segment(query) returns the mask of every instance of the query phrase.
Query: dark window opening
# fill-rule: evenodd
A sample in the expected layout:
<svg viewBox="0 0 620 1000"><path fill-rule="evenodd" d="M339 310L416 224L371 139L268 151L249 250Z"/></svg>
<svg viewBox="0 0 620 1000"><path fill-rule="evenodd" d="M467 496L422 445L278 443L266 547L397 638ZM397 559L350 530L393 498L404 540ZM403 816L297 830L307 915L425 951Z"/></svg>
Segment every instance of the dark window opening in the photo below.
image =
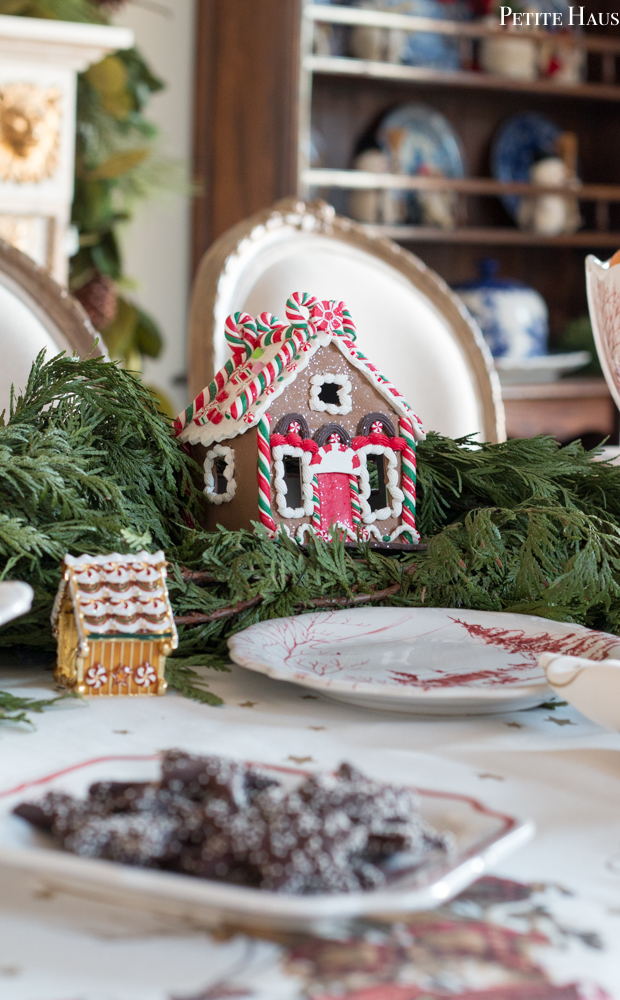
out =
<svg viewBox="0 0 620 1000"><path fill-rule="evenodd" d="M300 508L302 505L302 476L301 461L299 458L291 456L285 456L283 460L284 468L284 480L286 487L286 496L288 508Z"/></svg>
<svg viewBox="0 0 620 1000"><path fill-rule="evenodd" d="M228 491L228 481L225 477L225 473L227 466L227 460L224 458L216 458L213 467L214 489L215 494L222 495Z"/></svg>
<svg viewBox="0 0 620 1000"><path fill-rule="evenodd" d="M368 500L369 507L372 512L382 509L388 506L388 502L385 471L385 461L383 455L377 455L369 454L367 457L367 468L369 476L370 488L370 494Z"/></svg>
<svg viewBox="0 0 620 1000"><path fill-rule="evenodd" d="M326 382L321 386L318 399L325 404L330 404L340 406L341 404L339 396L340 384L335 382Z"/></svg>

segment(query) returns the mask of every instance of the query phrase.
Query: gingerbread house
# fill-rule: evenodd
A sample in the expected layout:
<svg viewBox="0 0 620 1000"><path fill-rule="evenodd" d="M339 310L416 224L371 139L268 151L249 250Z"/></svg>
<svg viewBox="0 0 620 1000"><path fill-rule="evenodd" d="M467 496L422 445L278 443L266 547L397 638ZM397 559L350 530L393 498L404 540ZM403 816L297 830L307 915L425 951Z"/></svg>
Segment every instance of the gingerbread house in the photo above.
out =
<svg viewBox="0 0 620 1000"><path fill-rule="evenodd" d="M328 540L336 533L350 541L367 540L373 545L401 547L419 542L415 519L416 485L416 443L425 436L420 421L398 390L356 346L356 328L344 302L319 301L306 293L293 293L286 305L287 324L267 312L255 319L243 312L227 318L225 335L233 355L210 383L174 424L177 436L204 468L204 491L210 503L206 516L206 528L250 529L258 521L274 536L280 529L303 542L310 531Z"/></svg>
<svg viewBox="0 0 620 1000"><path fill-rule="evenodd" d="M151 554L144 551L134 555L65 556L63 574L52 612L52 628L59 645L55 678L57 682L84 695L163 695L167 687L164 674L166 658L179 643L166 585L166 563L163 551Z"/></svg>

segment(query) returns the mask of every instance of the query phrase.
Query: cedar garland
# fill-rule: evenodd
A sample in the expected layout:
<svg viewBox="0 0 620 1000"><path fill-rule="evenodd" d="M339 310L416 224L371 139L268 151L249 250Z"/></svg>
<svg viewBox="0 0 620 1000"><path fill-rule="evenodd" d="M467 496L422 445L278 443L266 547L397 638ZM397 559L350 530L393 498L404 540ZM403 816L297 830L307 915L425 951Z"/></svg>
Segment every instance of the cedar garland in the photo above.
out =
<svg viewBox="0 0 620 1000"><path fill-rule="evenodd" d="M202 665L225 670L227 637L257 621L323 607L345 607L368 602L411 607L436 606L515 611L580 623L620 633L620 468L594 461L578 442L561 449L553 439L542 437L490 445L432 435L418 447L418 526L429 547L409 554L384 554L362 543L357 550L311 538L303 548L285 536L271 541L264 530L208 533L187 526L201 511L200 468L178 447L146 388L116 365L100 359L77 360L61 356L46 363L42 354L33 367L24 393L13 402L7 422L0 424L0 578L28 580L36 591L32 613L0 630L0 647L24 643L53 650L49 616L63 554L164 548L170 561L169 584L181 641L177 656L169 661L169 685L203 701L216 701L193 668Z"/></svg>

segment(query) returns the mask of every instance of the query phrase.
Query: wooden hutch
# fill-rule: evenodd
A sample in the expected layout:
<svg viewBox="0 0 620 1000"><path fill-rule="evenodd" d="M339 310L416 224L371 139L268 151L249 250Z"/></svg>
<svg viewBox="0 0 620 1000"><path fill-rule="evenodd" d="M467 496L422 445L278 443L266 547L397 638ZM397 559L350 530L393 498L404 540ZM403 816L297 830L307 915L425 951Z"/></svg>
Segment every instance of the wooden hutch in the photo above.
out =
<svg viewBox="0 0 620 1000"><path fill-rule="evenodd" d="M460 226L450 231L411 225L369 227L371 231L402 242L452 285L475 278L478 258L491 255L499 260L502 275L519 278L539 291L550 306L551 345L568 320L587 314L583 257L591 252L605 259L620 246L620 134L616 125L620 106L620 34L585 33L574 41L587 52L587 81L574 86L545 80L521 81L465 69L455 72L315 53L315 25L333 25L341 34L347 52L347 33L356 24L457 35L465 63L473 60L479 39L494 30L475 22L440 22L372 10L285 0L199 0L195 149L196 180L201 190L194 209L194 263L219 234L251 213L287 195L321 196L347 215L349 191L358 186L415 189L428 186L456 190L460 204ZM584 224L579 232L548 238L518 229L500 204L502 195L541 193L532 184L502 184L490 176L490 147L498 125L513 114L528 110L539 111L578 135L582 186L578 192ZM462 180L365 174L350 169L359 139L392 107L411 100L423 101L440 110L457 129L465 148L470 176ZM617 435L616 410L603 380L571 378L548 384L507 386L504 395L510 437L540 432L554 433L562 440L588 433ZM326 152L320 169L309 166L310 130L314 125L324 138ZM613 8L603 0L599 9Z"/></svg>

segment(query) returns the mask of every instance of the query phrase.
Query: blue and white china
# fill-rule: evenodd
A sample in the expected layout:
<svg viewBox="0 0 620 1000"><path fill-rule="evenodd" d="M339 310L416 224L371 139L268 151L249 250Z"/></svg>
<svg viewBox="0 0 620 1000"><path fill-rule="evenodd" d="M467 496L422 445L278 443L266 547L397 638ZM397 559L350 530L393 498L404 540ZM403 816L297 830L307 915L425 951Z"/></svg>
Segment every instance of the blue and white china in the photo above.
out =
<svg viewBox="0 0 620 1000"><path fill-rule="evenodd" d="M479 280L459 285L455 289L476 320L494 357L510 359L522 359L546 355L548 343L548 311L545 301L539 293L518 280L499 279L496 275L499 268L497 261L486 259L480 262L480 275Z"/></svg>
<svg viewBox="0 0 620 1000"><path fill-rule="evenodd" d="M400 37L398 61L413 66L421 66L450 71L458 70L461 66L458 40L440 34L411 32L399 32ZM418 16L440 20L465 20L471 17L467 3L462 0L456 0L448 4L433 0L356 0L354 5L366 9L371 9L414 16Z"/></svg>
<svg viewBox="0 0 620 1000"><path fill-rule="evenodd" d="M415 175L428 172L451 178L462 178L466 175L465 154L460 137L445 117L431 106L420 102L402 104L389 112L381 122L377 134L379 144L388 155L394 153L394 143L389 134L399 129L403 138L397 149L398 165L404 174Z"/></svg>
<svg viewBox="0 0 620 1000"><path fill-rule="evenodd" d="M392 171L413 176L421 175L455 178L462 178L466 175L465 154L460 137L442 114L426 104L416 102L402 105L387 114L380 124L377 133L377 140L382 150L389 157ZM444 221L427 217L433 206L426 203L430 199L412 192L406 198L409 220L414 223L424 222L451 228L452 194L440 193L445 202L443 213L446 217Z"/></svg>
<svg viewBox="0 0 620 1000"><path fill-rule="evenodd" d="M410 33L402 49L401 60L406 65L427 67L449 71L458 71L461 67L459 40L438 34ZM463 20L470 18L467 4L456 1L449 4L441 3L436 0L408 0L409 14L436 19Z"/></svg>
<svg viewBox="0 0 620 1000"><path fill-rule="evenodd" d="M563 130L556 123L535 111L514 115L502 125L494 141L491 154L491 166L494 177L501 182L529 182L531 167L540 159L557 155L556 148L557 141ZM516 195L503 195L502 203L511 216L516 220L519 212L520 197Z"/></svg>

